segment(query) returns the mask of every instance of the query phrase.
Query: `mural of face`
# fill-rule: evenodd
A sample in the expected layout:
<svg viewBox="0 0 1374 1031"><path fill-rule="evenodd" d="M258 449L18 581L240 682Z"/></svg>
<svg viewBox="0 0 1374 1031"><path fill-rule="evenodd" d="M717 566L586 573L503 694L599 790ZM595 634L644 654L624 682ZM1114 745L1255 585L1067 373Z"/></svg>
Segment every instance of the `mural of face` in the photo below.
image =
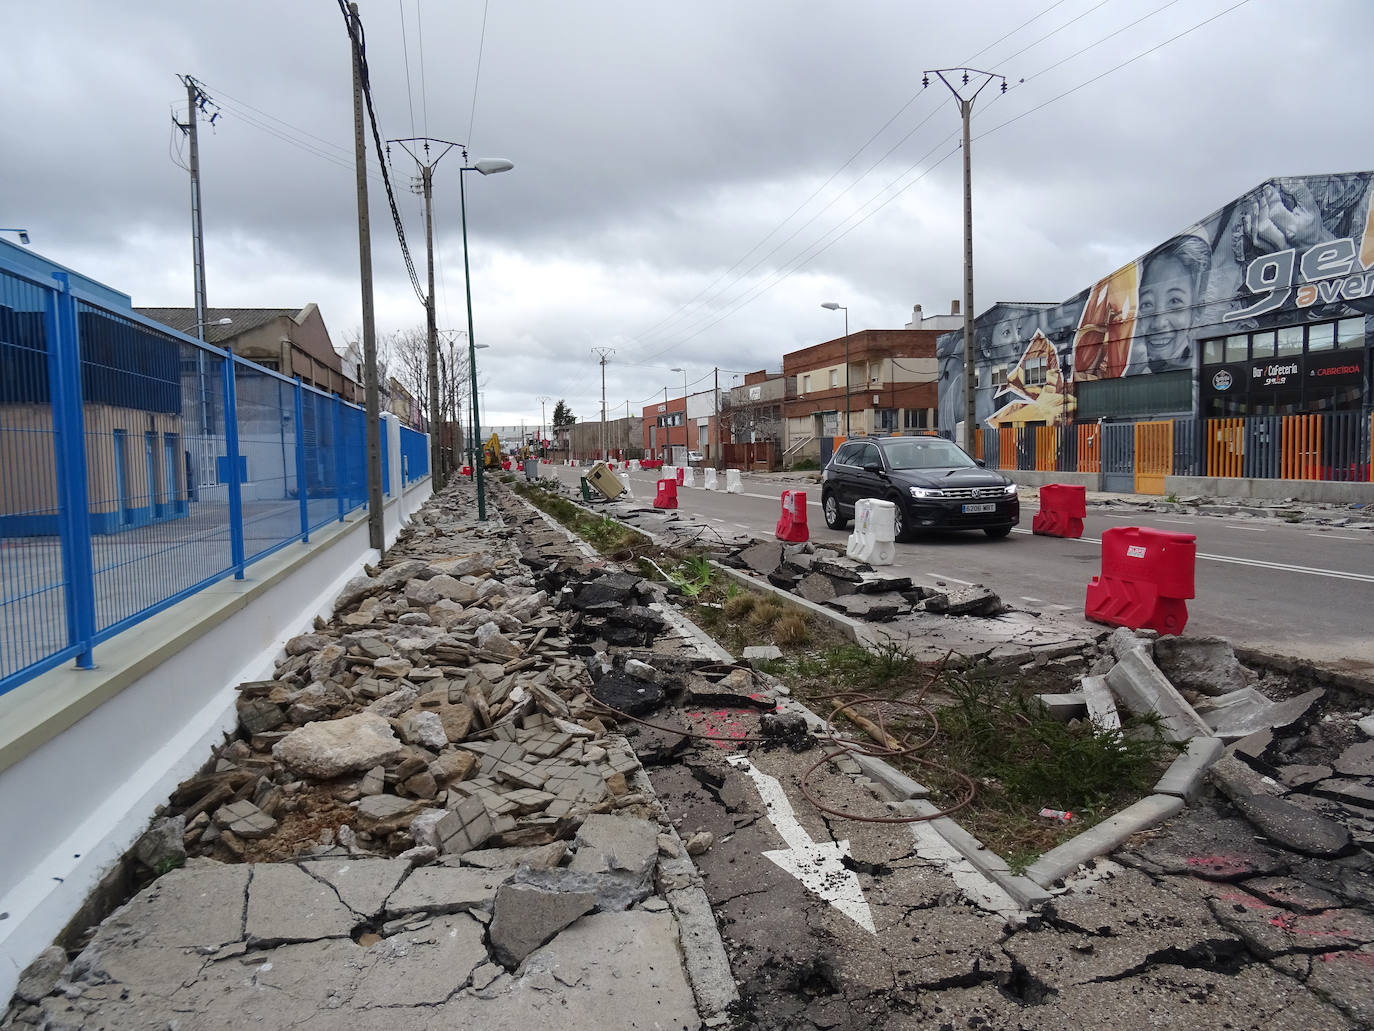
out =
<svg viewBox="0 0 1374 1031"><path fill-rule="evenodd" d="M1151 373L1190 367L1192 358L1191 328L1195 293L1193 276L1183 261L1176 254L1165 252L1146 263L1139 288L1136 333L1143 339L1145 363Z"/></svg>

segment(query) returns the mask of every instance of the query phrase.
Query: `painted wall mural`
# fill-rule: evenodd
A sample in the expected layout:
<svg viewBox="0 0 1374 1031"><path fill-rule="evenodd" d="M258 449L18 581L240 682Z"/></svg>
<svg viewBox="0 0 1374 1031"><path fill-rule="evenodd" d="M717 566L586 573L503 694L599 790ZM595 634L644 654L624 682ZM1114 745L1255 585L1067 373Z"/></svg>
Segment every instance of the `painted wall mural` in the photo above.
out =
<svg viewBox="0 0 1374 1031"><path fill-rule="evenodd" d="M1059 304L997 304L975 323L976 419L984 426L1074 422L1079 386L1090 381L1198 369L1201 339L1374 312L1374 172L1271 179L1080 293ZM939 425L950 432L963 415L963 333L956 331L939 337Z"/></svg>

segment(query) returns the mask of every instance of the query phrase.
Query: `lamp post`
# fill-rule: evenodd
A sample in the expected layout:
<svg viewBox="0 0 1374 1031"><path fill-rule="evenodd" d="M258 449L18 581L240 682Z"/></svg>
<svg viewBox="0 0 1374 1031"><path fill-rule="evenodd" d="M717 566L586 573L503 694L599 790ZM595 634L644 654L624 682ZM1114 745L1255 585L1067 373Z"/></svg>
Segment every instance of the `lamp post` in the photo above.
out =
<svg viewBox="0 0 1374 1031"><path fill-rule="evenodd" d="M462 173L475 170L484 176L509 171L514 167L512 162L502 159L484 159L459 169L460 204L463 244L465 285L468 322L469 362L472 385L472 430L475 444L480 434L480 416L478 398L476 359L475 351L477 347L474 336L469 262L467 236L464 181ZM477 490L478 521L486 521L485 491L482 461L474 461ZM464 162L468 160L465 148L463 152Z"/></svg>
<svg viewBox="0 0 1374 1031"><path fill-rule="evenodd" d="M31 242L27 230L14 228L0 228L0 232L16 233L20 243L26 246Z"/></svg>
<svg viewBox="0 0 1374 1031"><path fill-rule="evenodd" d="M850 378L848 314L848 308L835 302L825 302L821 305L824 309L833 310L844 310L845 338L845 437L849 438L851 429L850 420Z"/></svg>
<svg viewBox="0 0 1374 1031"><path fill-rule="evenodd" d="M669 371L680 372L684 375L684 410L683 415L684 437L684 451L690 450L688 443L687 416L686 412L688 391L687 372L685 368L677 367L672 367ZM669 430L669 452L671 455L671 430Z"/></svg>

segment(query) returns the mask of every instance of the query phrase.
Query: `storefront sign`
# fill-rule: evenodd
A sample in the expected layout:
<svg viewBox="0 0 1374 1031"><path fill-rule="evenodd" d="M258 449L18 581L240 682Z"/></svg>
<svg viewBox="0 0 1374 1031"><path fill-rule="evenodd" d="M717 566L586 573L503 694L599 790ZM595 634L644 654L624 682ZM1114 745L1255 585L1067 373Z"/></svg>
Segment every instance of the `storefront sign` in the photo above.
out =
<svg viewBox="0 0 1374 1031"><path fill-rule="evenodd" d="M1251 382L1254 387L1282 387L1296 381L1300 374L1301 361L1295 357L1271 361L1251 363Z"/></svg>
<svg viewBox="0 0 1374 1031"><path fill-rule="evenodd" d="M1223 369L1217 371L1212 378L1212 388L1220 392L1228 390L1233 386L1234 380L1232 374L1228 371Z"/></svg>
<svg viewBox="0 0 1374 1031"><path fill-rule="evenodd" d="M1318 388L1357 385L1362 381L1364 356L1363 351L1354 350L1319 354L1307 356L1307 376L1309 384Z"/></svg>

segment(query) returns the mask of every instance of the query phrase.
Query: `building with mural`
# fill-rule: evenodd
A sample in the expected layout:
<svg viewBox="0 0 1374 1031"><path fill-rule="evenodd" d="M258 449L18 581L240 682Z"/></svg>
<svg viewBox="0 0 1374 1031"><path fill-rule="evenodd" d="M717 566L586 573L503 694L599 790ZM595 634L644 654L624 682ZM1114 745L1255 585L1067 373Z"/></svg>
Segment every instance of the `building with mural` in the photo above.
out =
<svg viewBox="0 0 1374 1031"><path fill-rule="evenodd" d="M1183 418L1215 419L1370 411L1370 314L1374 312L1374 171L1270 179L1061 303L997 303L975 321L976 421L983 428L1061 426L1099 421ZM953 434L963 414L963 331L952 331L938 340L940 429Z"/></svg>

